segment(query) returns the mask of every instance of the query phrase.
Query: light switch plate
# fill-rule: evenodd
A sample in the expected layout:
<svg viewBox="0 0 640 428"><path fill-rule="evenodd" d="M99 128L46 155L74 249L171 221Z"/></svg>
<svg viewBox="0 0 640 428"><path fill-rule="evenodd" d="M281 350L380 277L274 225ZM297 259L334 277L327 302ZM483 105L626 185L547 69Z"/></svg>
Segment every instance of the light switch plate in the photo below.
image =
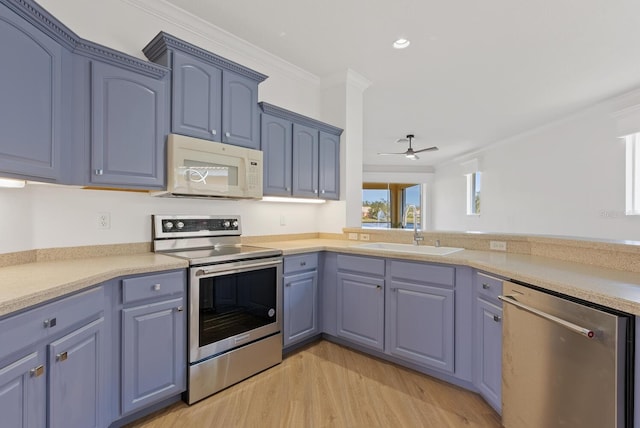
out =
<svg viewBox="0 0 640 428"><path fill-rule="evenodd" d="M507 243L504 241L490 241L490 250L502 251L506 251L507 249Z"/></svg>
<svg viewBox="0 0 640 428"><path fill-rule="evenodd" d="M348 239L351 240L358 240L358 233L349 233L348 235Z"/></svg>
<svg viewBox="0 0 640 428"><path fill-rule="evenodd" d="M369 241L370 239L370 238L369 234L365 234L363 233L359 235L361 241Z"/></svg>

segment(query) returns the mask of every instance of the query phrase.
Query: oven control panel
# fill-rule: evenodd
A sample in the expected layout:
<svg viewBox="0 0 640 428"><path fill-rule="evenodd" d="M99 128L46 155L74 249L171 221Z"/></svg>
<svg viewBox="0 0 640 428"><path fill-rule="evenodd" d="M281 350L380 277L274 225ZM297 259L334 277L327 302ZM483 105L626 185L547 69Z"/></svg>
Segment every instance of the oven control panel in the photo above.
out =
<svg viewBox="0 0 640 428"><path fill-rule="evenodd" d="M169 216L153 215L154 239L174 237L205 236L236 235L241 235L241 225L239 216Z"/></svg>

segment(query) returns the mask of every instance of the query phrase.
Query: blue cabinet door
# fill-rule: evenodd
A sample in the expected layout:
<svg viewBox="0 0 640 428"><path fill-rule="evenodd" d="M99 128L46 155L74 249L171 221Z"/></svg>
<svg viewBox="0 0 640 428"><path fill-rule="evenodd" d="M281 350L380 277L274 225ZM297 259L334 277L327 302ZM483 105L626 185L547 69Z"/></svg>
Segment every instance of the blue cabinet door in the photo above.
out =
<svg viewBox="0 0 640 428"><path fill-rule="evenodd" d="M318 333L318 292L317 281L318 275L316 270L286 277L284 279L284 347L296 342L313 336Z"/></svg>
<svg viewBox="0 0 640 428"><path fill-rule="evenodd" d="M338 272L337 277L337 335L354 342L382 351L384 347L384 279L353 274Z"/></svg>
<svg viewBox="0 0 640 428"><path fill-rule="evenodd" d="M222 70L218 68L177 51L173 51L172 80L172 115L171 128L174 133L205 139L217 141L222 141Z"/></svg>
<svg viewBox="0 0 640 428"><path fill-rule="evenodd" d="M106 424L102 421L106 399L102 394L103 380L102 373L106 351L102 344L102 338L104 323L104 317L74 331L49 345L48 356L50 373L48 389L49 405L49 428L68 428L72 427L97 428Z"/></svg>
<svg viewBox="0 0 640 428"><path fill-rule="evenodd" d="M134 72L99 62L93 62L91 66L91 161L90 184L100 185L154 189L163 188L165 181L165 147L168 130L168 79L159 80L138 74Z"/></svg>
<svg viewBox="0 0 640 428"><path fill-rule="evenodd" d="M258 97L258 82L227 70L226 69L223 74L222 119L223 136L222 134L222 142L229 144L251 148L256 150L260 148L260 139Z"/></svg>
<svg viewBox="0 0 640 428"><path fill-rule="evenodd" d="M417 363L451 373L454 373L454 290L410 283L396 280L391 280L387 295L388 352L392 354Z"/></svg>
<svg viewBox="0 0 640 428"><path fill-rule="evenodd" d="M293 187L292 192L293 196L302 197L318 197L318 146L319 134L318 130L310 127L294 123L293 125L292 150L293 161L292 175Z"/></svg>
<svg viewBox="0 0 640 428"><path fill-rule="evenodd" d="M129 308L122 310L122 414L137 410L162 399L178 394L186 389L186 327L183 297Z"/></svg>
<svg viewBox="0 0 640 428"><path fill-rule="evenodd" d="M40 352L33 352L0 368L0 414L2 419L1 426L9 428L44 428L46 424L46 379L44 354Z"/></svg>
<svg viewBox="0 0 640 428"><path fill-rule="evenodd" d="M476 313L475 317L476 339L476 384L481 394L494 409L500 414L501 410L502 334L502 308L491 304L482 299L478 298L476 302Z"/></svg>
<svg viewBox="0 0 640 428"><path fill-rule="evenodd" d="M339 136L320 131L319 136L319 180L320 198L338 200L340 196L340 138Z"/></svg>
<svg viewBox="0 0 640 428"><path fill-rule="evenodd" d="M263 152L264 175L263 180L263 191L264 195L278 196L291 196L292 190L292 122L276 117L264 113L261 118L261 149Z"/></svg>
<svg viewBox="0 0 640 428"><path fill-rule="evenodd" d="M0 57L2 61L0 68L0 92L2 99L0 103L0 128L2 136L0 147L0 175L20 176L37 180L58 181L61 176L61 145L63 141L63 76L64 62L67 57L63 48L49 37L0 4Z"/></svg>

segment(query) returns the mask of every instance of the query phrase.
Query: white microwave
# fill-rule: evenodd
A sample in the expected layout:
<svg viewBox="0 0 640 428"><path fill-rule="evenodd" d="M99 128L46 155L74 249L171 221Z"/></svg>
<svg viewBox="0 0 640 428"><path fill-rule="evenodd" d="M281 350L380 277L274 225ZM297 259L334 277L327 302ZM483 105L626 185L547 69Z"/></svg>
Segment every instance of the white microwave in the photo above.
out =
<svg viewBox="0 0 640 428"><path fill-rule="evenodd" d="M167 191L154 193L158 196L209 197L240 199L260 199L263 195L263 155L261 151L169 133L167 145Z"/></svg>

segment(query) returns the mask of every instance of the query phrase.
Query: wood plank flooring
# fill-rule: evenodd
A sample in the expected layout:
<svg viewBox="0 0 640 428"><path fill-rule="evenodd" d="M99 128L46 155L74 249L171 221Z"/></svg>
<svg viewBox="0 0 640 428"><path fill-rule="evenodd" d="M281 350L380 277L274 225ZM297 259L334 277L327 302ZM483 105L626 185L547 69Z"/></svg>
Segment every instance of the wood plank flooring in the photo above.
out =
<svg viewBox="0 0 640 428"><path fill-rule="evenodd" d="M379 360L326 341L319 341L291 354L279 365L191 406L180 402L131 424L127 428L223 427L228 428L263 427L319 428L426 427L434 428L455 427L500 427L500 417L477 394L387 362Z"/></svg>

